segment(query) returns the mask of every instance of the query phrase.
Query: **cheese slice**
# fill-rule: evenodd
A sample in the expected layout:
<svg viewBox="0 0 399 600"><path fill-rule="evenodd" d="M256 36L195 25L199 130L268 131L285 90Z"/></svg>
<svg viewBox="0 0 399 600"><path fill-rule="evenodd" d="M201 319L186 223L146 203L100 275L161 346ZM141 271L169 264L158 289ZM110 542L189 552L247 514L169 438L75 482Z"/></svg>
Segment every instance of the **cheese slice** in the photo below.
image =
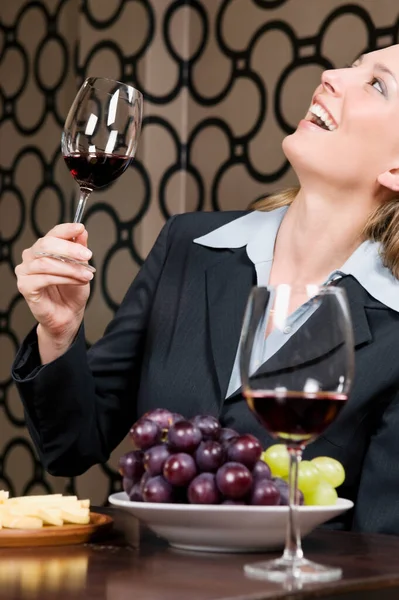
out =
<svg viewBox="0 0 399 600"><path fill-rule="evenodd" d="M39 529L43 527L43 520L35 517L17 515L4 512L0 517L2 526L5 528L18 529Z"/></svg>
<svg viewBox="0 0 399 600"><path fill-rule="evenodd" d="M64 522L72 524L90 524L90 514L88 509L82 508L71 510L62 506L61 511L61 516Z"/></svg>
<svg viewBox="0 0 399 600"><path fill-rule="evenodd" d="M47 494L45 495L38 495L15 497L9 498L8 502L15 503L19 503L24 502L22 503L28 502L26 503L35 502L53 502L54 500L59 501L62 497L63 501L66 498L71 498L77 500L77 496L62 496L62 494Z"/></svg>
<svg viewBox="0 0 399 600"><path fill-rule="evenodd" d="M41 499L36 501L36 497L29 497L30 499L25 501L23 498L17 499L12 498L2 505L0 503L0 510L2 506L13 507L28 507L49 508L73 507L80 508L81 506L80 501L78 501L76 496L72 496L70 497L64 497L52 498L46 501Z"/></svg>
<svg viewBox="0 0 399 600"><path fill-rule="evenodd" d="M9 496L9 492L8 491L0 490L0 504L2 504L7 501L8 501Z"/></svg>
<svg viewBox="0 0 399 600"><path fill-rule="evenodd" d="M61 494L54 494L30 496L25 496L9 498L7 492L0 490L0 527L15 528L27 528L31 529L40 528L44 525L57 526L62 526L64 522L76 524L86 524L90 523L90 499L78 500L77 496L64 496Z"/></svg>
<svg viewBox="0 0 399 600"><path fill-rule="evenodd" d="M11 506L0 507L0 522L3 514L11 516L22 517L33 517L42 520L44 524L58 526L63 525L63 521L61 517L61 510L59 509L46 507L40 508L35 504L31 505L29 504L18 504Z"/></svg>
<svg viewBox="0 0 399 600"><path fill-rule="evenodd" d="M36 517L43 520L43 525L59 526L63 526L63 520L61 516L61 509L45 508L40 508L36 510L29 513L29 517L30 516Z"/></svg>

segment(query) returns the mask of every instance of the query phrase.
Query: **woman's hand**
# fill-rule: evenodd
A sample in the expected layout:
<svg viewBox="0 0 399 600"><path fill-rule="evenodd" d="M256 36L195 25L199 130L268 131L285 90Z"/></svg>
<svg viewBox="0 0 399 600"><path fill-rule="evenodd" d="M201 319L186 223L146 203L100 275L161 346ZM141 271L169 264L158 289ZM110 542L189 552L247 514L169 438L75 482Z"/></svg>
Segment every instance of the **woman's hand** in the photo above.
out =
<svg viewBox="0 0 399 600"><path fill-rule="evenodd" d="M87 248L87 232L81 223L57 225L42 238L38 239L32 247L23 251L21 264L16 267L17 283L19 291L24 297L33 315L39 324L37 330L41 358L43 363L50 362L65 352L73 341L83 319L84 312L90 291L89 281L93 278L93 273L83 266L65 262L45 256L37 256L36 253L45 252L64 255L82 261L88 261L93 253Z"/></svg>

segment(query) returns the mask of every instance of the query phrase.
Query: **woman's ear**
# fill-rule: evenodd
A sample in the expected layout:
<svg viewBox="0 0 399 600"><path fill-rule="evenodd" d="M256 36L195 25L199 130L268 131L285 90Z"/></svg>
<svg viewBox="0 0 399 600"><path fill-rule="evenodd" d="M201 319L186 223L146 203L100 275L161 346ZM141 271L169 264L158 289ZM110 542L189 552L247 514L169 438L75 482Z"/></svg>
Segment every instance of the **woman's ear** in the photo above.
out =
<svg viewBox="0 0 399 600"><path fill-rule="evenodd" d="M378 183L383 186L395 192L399 192L399 168L395 168L380 174L377 178Z"/></svg>

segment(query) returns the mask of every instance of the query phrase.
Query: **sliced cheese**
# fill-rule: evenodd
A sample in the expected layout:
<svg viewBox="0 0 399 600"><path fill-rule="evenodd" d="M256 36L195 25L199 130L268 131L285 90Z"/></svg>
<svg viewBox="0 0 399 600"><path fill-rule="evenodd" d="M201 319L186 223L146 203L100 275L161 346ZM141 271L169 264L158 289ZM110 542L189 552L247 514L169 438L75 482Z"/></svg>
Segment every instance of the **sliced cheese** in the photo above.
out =
<svg viewBox="0 0 399 600"><path fill-rule="evenodd" d="M4 512L0 517L2 526L5 528L16 529L39 529L43 527L43 520L35 517L19 515Z"/></svg>
<svg viewBox="0 0 399 600"><path fill-rule="evenodd" d="M55 500L59 501L62 497L63 501L66 498L73 498L77 501L77 496L62 496L62 494L47 494L45 495L37 495L27 496L15 497L9 498L9 502L15 503L26 502L30 503L31 502L51 502Z"/></svg>
<svg viewBox="0 0 399 600"><path fill-rule="evenodd" d="M16 506L31 507L35 506L41 508L60 508L64 506L67 507L80 507L80 501L78 501L76 497L70 496L72 497L65 497L55 498L48 501L38 500L34 499L26 502L21 499L11 499L2 505L0 503L0 510L2 506Z"/></svg>
<svg viewBox="0 0 399 600"><path fill-rule="evenodd" d="M31 529L40 528L44 525L57 526L62 526L64 522L76 524L88 524L90 521L90 499L78 500L77 496L64 496L61 494L56 494L29 496L25 496L9 498L7 492L0 490L0 527L15 528L27 528Z"/></svg>
<svg viewBox="0 0 399 600"><path fill-rule="evenodd" d="M39 518L43 520L44 525L59 526L63 526L63 520L61 514L61 509L40 508L35 511L30 513L29 516L33 516Z"/></svg>
<svg viewBox="0 0 399 600"><path fill-rule="evenodd" d="M88 509L81 508L73 510L69 510L63 507L61 510L61 516L64 522L72 524L86 524L90 523L90 514Z"/></svg>
<svg viewBox="0 0 399 600"><path fill-rule="evenodd" d="M0 490L0 504L1 504L7 501L9 497L9 493L8 491Z"/></svg>

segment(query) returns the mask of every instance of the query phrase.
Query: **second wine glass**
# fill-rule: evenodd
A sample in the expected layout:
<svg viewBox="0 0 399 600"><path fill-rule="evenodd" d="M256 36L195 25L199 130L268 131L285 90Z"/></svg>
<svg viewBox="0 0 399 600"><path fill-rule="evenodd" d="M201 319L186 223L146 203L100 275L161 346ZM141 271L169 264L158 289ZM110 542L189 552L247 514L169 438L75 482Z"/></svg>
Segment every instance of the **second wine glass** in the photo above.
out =
<svg viewBox="0 0 399 600"><path fill-rule="evenodd" d="M256 287L251 292L244 319L241 340L240 367L243 393L251 410L269 433L288 448L290 459L289 484L289 511L284 554L280 559L246 565L245 570L250 576L288 583L294 580L300 582L331 581L342 576L339 568L316 564L303 557L297 514L298 486L298 467L304 447L318 437L334 420L345 405L352 382L354 366L354 347L351 320L345 292L339 287L310 285L294 287L283 284L275 287Z"/></svg>

